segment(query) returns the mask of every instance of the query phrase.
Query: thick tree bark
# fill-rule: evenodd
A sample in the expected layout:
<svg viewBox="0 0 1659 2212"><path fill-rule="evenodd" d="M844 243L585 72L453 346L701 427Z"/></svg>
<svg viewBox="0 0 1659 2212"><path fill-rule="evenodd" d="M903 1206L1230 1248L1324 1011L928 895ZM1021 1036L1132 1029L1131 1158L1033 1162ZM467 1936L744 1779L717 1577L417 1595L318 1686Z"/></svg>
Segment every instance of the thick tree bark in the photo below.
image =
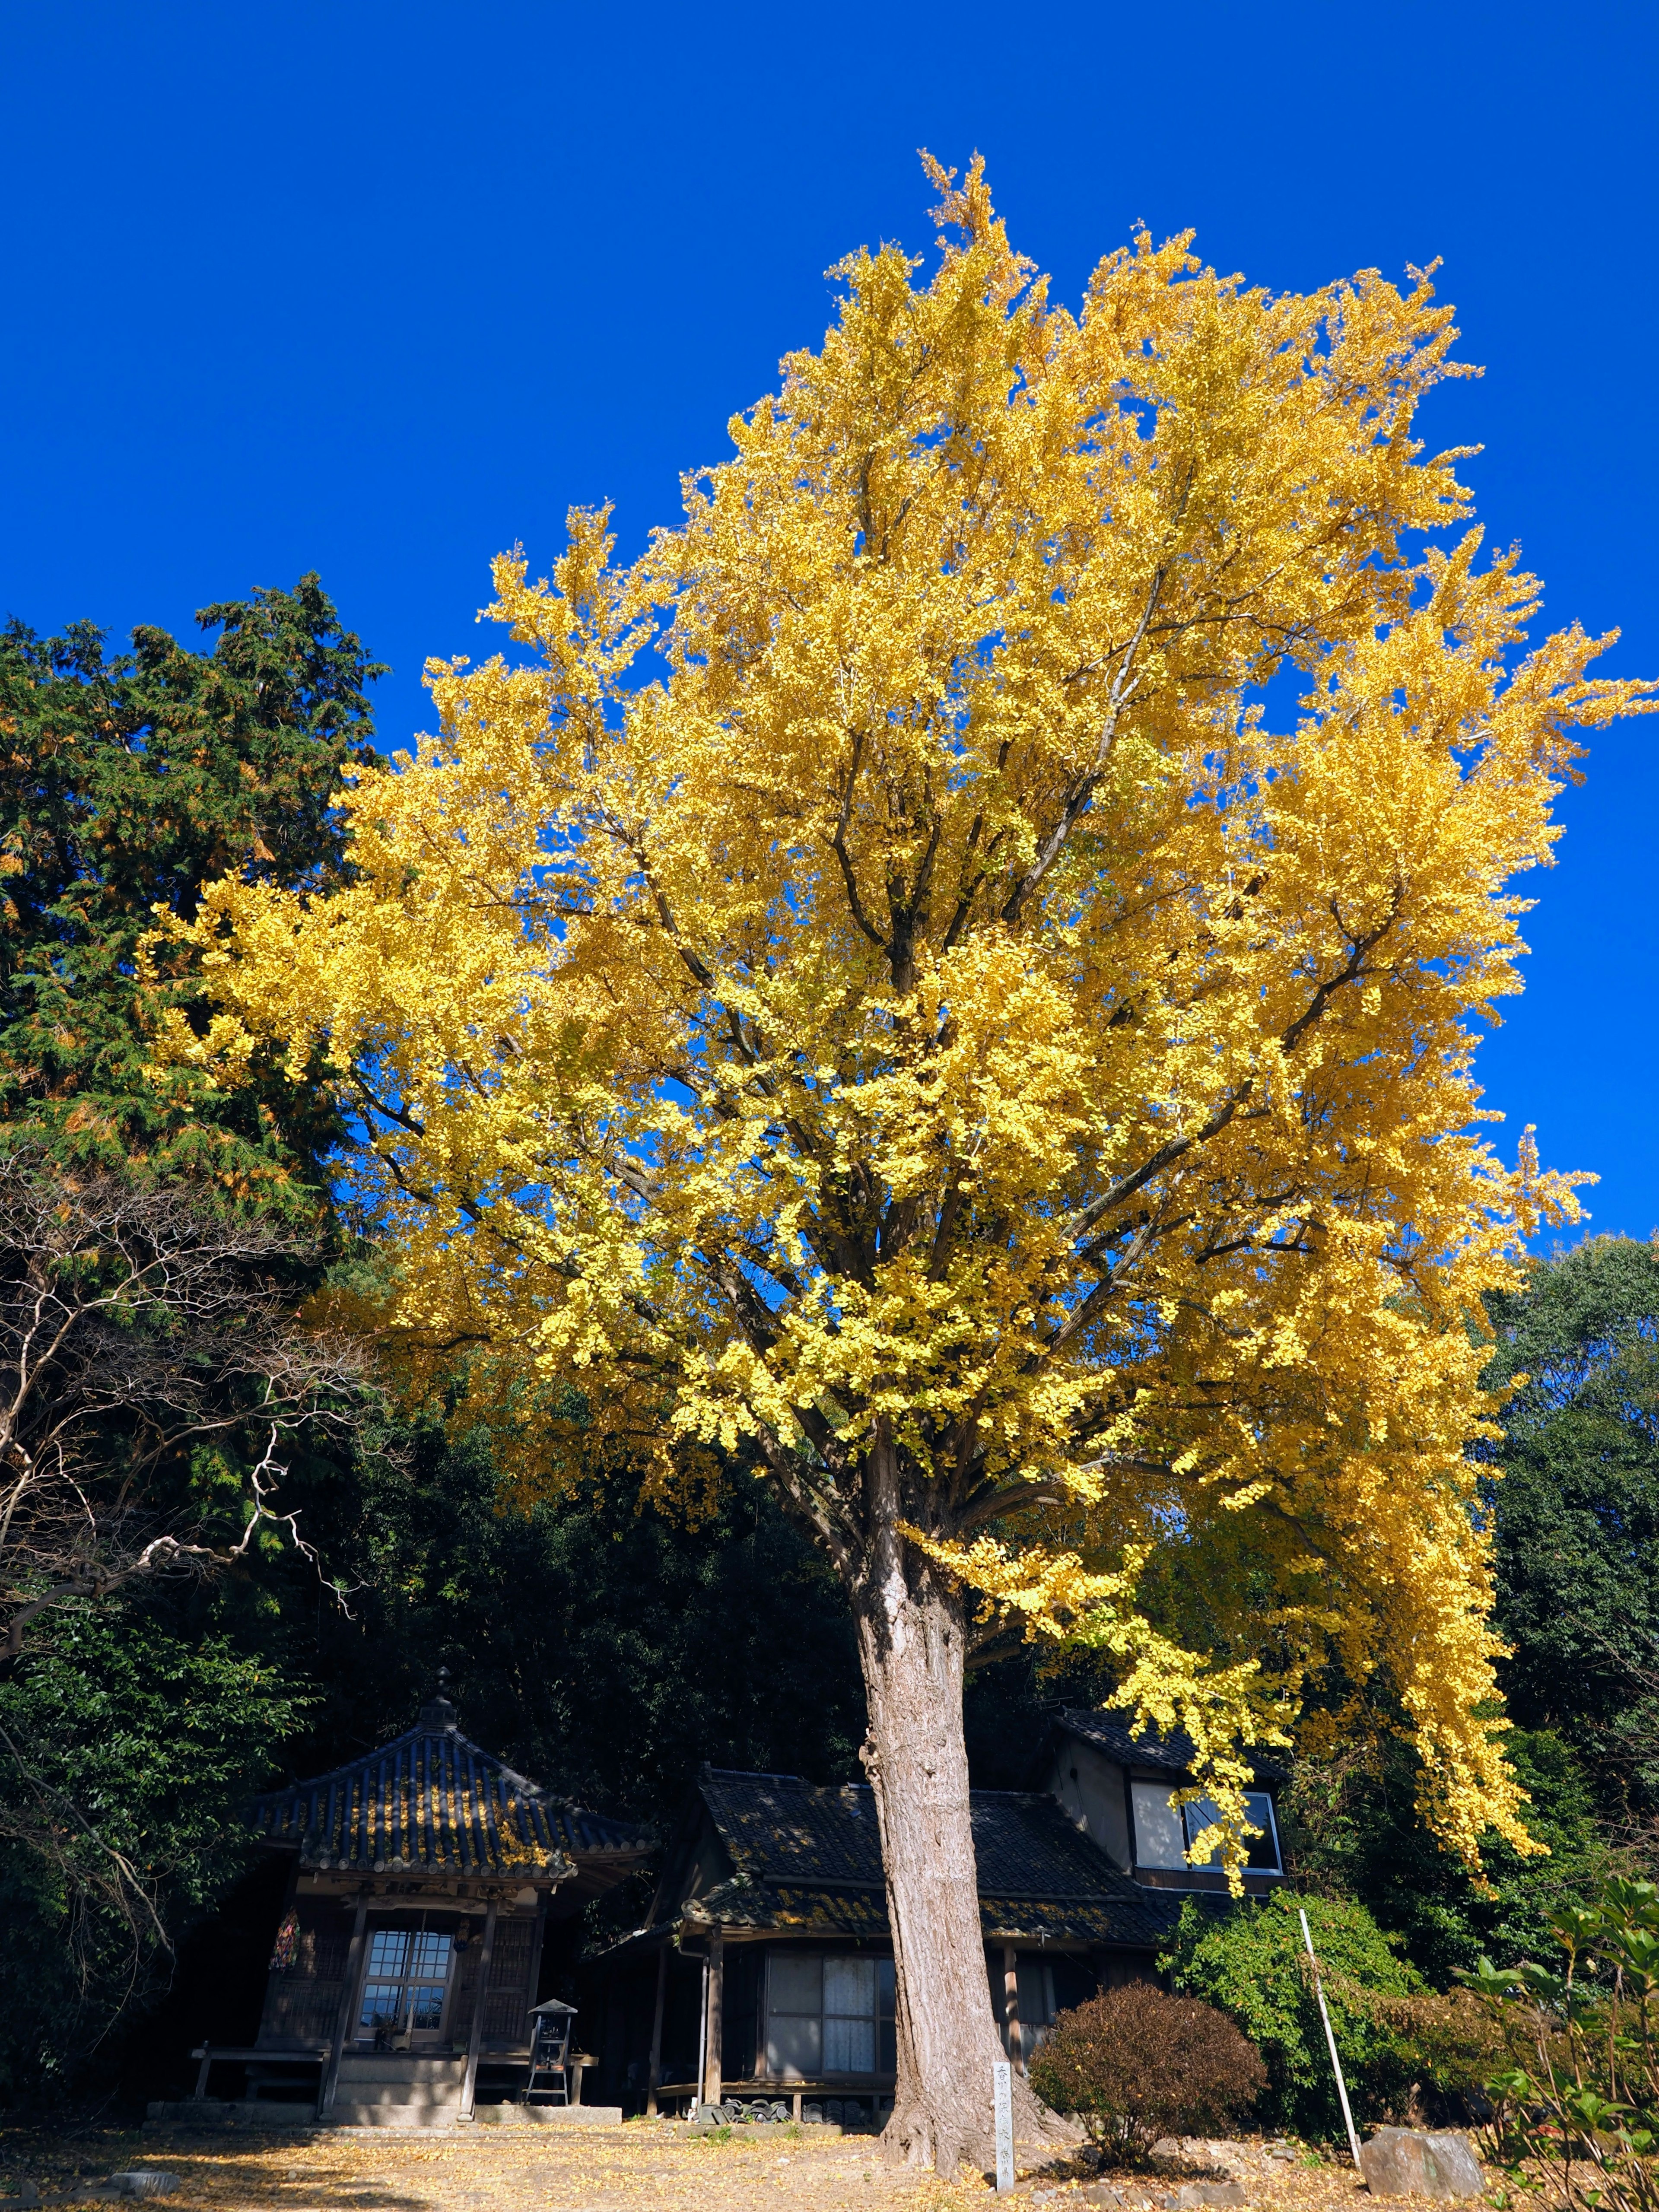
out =
<svg viewBox="0 0 1659 2212"><path fill-rule="evenodd" d="M852 1594L870 1719L864 1753L878 1809L896 1970L897 2075L894 2111L884 2139L890 2153L950 2176L964 2156L981 2172L994 2167L992 2066L1005 2056L994 2018L979 1911L963 1717L966 1624L963 1596L902 1541L884 1515ZM1016 2081L1016 2126L1028 2137L1042 2126L1043 2111L1023 2081Z"/></svg>

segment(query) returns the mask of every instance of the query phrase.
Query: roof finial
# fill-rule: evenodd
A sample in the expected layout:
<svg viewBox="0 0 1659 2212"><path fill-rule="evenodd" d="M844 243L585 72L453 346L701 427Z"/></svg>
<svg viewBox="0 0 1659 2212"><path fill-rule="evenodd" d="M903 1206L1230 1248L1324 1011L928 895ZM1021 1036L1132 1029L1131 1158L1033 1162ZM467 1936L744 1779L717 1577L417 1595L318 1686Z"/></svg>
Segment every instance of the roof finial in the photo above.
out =
<svg viewBox="0 0 1659 2212"><path fill-rule="evenodd" d="M436 1694L421 1706L419 1717L421 1727L433 1732L454 1731L458 1723L457 1709L447 1695L451 1676L447 1665L440 1665L436 1678Z"/></svg>

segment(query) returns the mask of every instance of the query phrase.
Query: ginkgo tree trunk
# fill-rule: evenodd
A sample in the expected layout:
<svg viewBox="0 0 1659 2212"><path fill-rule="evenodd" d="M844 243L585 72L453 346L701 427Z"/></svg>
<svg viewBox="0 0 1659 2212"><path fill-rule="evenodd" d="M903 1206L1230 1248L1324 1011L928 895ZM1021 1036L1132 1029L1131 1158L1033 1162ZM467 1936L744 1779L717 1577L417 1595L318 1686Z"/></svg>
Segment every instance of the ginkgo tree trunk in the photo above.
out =
<svg viewBox="0 0 1659 2212"><path fill-rule="evenodd" d="M1130 1707L1190 1729L1236 1854L1244 1745L1285 1732L1310 1668L1385 1685L1419 1754L1425 1813L1466 1856L1486 1826L1528 1841L1493 1723L1487 1558L1465 1446L1486 1425L1480 1307L1540 1212L1572 1212L1571 1182L1502 1163L1478 1135L1469 1015L1516 987L1515 873L1549 857L1549 805L1583 727L1644 702L1649 687L1587 678L1595 647L1576 629L1517 653L1537 590L1508 554L1482 563L1451 456L1425 458L1412 423L1455 336L1424 276L1403 291L1370 274L1303 298L1255 292L1144 236L1103 260L1076 314L1055 307L1006 241L976 166L961 186L938 171L945 233L931 276L891 246L848 260L837 323L732 430L733 458L686 481L684 521L619 565L604 515L580 513L549 582L501 557L495 610L523 653L430 671L440 733L347 791L352 880L314 898L234 879L215 888L197 930L224 1010L204 1038L178 1027L159 1043L231 1080L253 1034L325 1048L362 1139L348 1168L397 1252L392 1324L465 1370L468 1408L498 1407L526 1490L558 1480L561 1412L581 1392L594 1437L665 1488L746 1461L827 1547L855 1614L898 1977L899 2080L889 2141L920 2162L990 2161L993 2023L975 1891L961 1693L976 1635L1066 1633L1113 1646ZM1251 1565L1213 1580L1214 1638L1187 1650L1137 1608L1137 1577L1162 1552L1200 1543ZM1255 695L1288 669L1302 699L1285 732Z"/></svg>

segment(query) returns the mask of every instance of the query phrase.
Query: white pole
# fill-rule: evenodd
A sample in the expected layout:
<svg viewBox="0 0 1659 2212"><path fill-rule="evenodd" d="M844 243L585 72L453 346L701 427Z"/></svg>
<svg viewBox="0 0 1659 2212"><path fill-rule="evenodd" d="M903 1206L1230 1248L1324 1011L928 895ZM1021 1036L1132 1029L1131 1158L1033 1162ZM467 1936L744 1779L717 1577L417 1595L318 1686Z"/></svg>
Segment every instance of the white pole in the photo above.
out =
<svg viewBox="0 0 1659 2212"><path fill-rule="evenodd" d="M1299 1917L1305 1945L1313 1972L1316 1996L1354 2166L1363 2172L1359 2147L1337 2047L1324 1996L1305 1909L1299 1909Z"/></svg>
<svg viewBox="0 0 1659 2212"><path fill-rule="evenodd" d="M708 2034L710 1966L708 1959L705 1957L702 1964L701 2009L696 2081L690 2116L694 2121L698 2118L704 2094L704 2074Z"/></svg>
<svg viewBox="0 0 1659 2212"><path fill-rule="evenodd" d="M1012 2106L1012 2067L1008 2061L993 2062L994 2118L996 2166L996 2188L998 2194L1010 2192L1015 2185Z"/></svg>

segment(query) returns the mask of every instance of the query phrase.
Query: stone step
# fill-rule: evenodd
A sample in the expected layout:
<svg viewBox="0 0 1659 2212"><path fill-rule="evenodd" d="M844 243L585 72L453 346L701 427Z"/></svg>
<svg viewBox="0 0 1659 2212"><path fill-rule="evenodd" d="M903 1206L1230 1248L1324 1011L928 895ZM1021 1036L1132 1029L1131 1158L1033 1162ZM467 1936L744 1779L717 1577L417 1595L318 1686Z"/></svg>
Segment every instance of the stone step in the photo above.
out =
<svg viewBox="0 0 1659 2212"><path fill-rule="evenodd" d="M328 2124L338 2127L362 2127L384 2129L450 2129L456 2125L459 2110L458 2103L422 2104L384 2101L358 2103L339 2100L327 2115Z"/></svg>
<svg viewBox="0 0 1659 2212"><path fill-rule="evenodd" d="M459 2084L375 2082L371 2084L341 2083L335 2102L436 2109L459 2108L461 2091Z"/></svg>
<svg viewBox="0 0 1659 2212"><path fill-rule="evenodd" d="M347 2054L341 2057L339 2081L362 2084L414 2081L453 2083L458 2088L465 2077L466 2061L464 2056L428 2057L393 2053Z"/></svg>

